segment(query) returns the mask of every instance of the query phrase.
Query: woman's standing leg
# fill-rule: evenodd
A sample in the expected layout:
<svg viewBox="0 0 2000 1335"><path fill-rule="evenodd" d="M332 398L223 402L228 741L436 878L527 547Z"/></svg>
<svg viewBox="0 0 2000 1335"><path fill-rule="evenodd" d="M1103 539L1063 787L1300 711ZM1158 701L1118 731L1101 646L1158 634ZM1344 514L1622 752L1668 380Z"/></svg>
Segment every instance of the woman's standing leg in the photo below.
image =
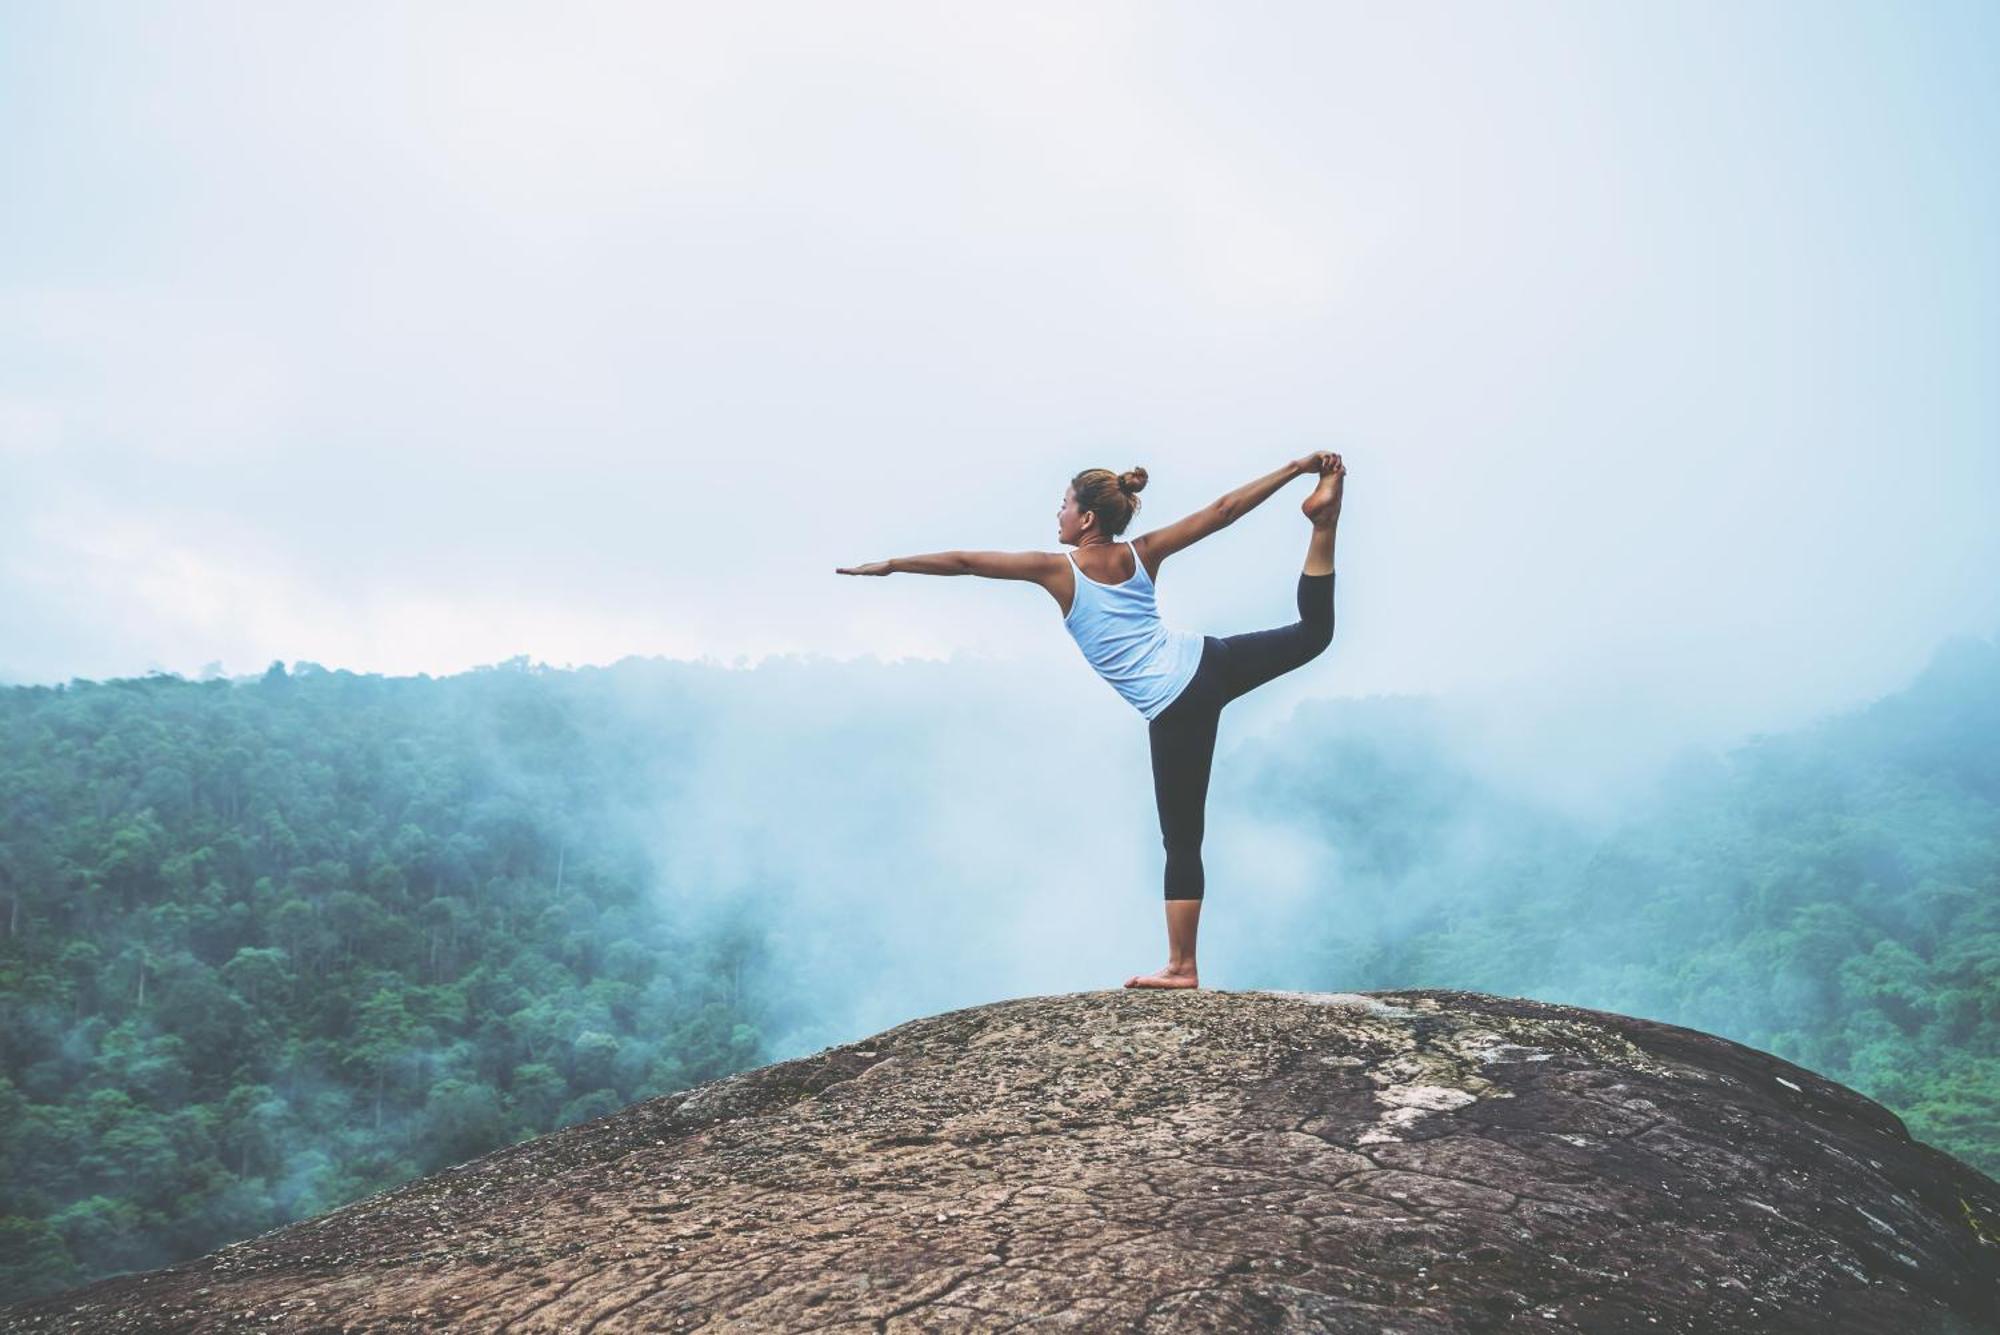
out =
<svg viewBox="0 0 2000 1335"><path fill-rule="evenodd" d="M1126 987L1197 987L1196 940L1205 880L1200 850L1205 830L1205 805L1220 710L1215 695L1218 645L1211 639L1205 640L1203 664L1180 697L1149 723L1149 738L1156 799L1166 858L1164 892L1169 940L1169 962L1159 972L1128 979Z"/></svg>

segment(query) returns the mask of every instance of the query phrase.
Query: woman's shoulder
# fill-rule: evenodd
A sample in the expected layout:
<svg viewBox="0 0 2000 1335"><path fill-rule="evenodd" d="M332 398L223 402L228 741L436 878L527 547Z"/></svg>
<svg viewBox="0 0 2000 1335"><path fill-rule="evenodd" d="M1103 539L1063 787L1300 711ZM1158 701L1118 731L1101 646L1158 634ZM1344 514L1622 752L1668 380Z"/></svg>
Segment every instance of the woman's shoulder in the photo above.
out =
<svg viewBox="0 0 2000 1335"><path fill-rule="evenodd" d="M1150 546L1146 549L1140 548L1139 543L1146 541L1150 534L1137 536L1129 542L1135 559L1146 572L1149 582L1156 578L1160 560L1150 551Z"/></svg>

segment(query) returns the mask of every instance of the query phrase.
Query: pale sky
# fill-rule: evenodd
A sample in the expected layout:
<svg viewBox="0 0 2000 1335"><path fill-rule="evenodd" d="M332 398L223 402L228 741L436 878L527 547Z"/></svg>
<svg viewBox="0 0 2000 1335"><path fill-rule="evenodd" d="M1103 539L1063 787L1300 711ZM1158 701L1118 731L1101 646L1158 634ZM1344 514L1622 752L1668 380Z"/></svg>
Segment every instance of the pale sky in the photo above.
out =
<svg viewBox="0 0 2000 1335"><path fill-rule="evenodd" d="M652 655L754 662L768 655L1016 658L1035 671L1090 672L1039 588L972 579L836 577L834 566L948 548L1057 550L1054 513L1074 471L1142 464L1153 474L1135 535L1314 448L1342 450L1350 466L1334 651L1257 706L1320 695L1491 694L1728 729L1783 724L1898 687L1949 634L2000 632L2000 9L1988 4L1326 5L116 5L0 3L0 681L41 682L306 660L361 671L444 674L522 654L559 666ZM1162 572L1167 622L1220 635L1288 621L1306 534L1300 482Z"/></svg>

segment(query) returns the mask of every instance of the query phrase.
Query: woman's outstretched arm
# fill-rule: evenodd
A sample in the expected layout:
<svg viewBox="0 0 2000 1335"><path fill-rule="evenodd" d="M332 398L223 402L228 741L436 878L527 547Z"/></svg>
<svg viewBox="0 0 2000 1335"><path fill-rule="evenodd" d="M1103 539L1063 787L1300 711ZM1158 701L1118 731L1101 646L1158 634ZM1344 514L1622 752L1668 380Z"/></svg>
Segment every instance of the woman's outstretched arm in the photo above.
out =
<svg viewBox="0 0 2000 1335"><path fill-rule="evenodd" d="M1058 570L1064 559L1057 554L1045 552L952 551L901 557L850 568L837 568L836 573L855 575L885 575L893 573L911 573L941 575L978 575L990 578L1022 580L1044 583Z"/></svg>

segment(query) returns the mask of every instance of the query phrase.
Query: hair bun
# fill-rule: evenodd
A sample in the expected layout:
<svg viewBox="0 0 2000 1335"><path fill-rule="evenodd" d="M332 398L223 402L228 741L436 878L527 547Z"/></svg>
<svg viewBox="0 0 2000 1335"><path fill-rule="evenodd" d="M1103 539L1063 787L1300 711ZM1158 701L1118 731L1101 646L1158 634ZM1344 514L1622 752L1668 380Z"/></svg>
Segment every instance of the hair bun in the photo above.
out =
<svg viewBox="0 0 2000 1335"><path fill-rule="evenodd" d="M1121 475L1118 480L1120 488L1130 494L1136 494L1143 490L1148 480L1148 474L1144 467L1135 467Z"/></svg>

